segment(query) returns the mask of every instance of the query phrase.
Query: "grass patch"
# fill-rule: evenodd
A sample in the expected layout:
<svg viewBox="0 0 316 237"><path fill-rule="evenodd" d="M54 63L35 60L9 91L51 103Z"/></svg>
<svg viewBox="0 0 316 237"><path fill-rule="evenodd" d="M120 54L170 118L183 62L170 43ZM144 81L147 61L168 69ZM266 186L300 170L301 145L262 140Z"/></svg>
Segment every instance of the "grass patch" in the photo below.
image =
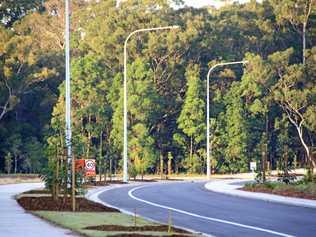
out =
<svg viewBox="0 0 316 237"><path fill-rule="evenodd" d="M13 184L23 183L27 183L42 182L42 181L38 174L0 174L0 185Z"/></svg>
<svg viewBox="0 0 316 237"><path fill-rule="evenodd" d="M14 174L16 173L7 174L3 173L0 173L0 178L6 178L23 177L30 178L39 177L39 174L32 174L18 173Z"/></svg>
<svg viewBox="0 0 316 237"><path fill-rule="evenodd" d="M166 231L165 232L149 231L134 232L128 231L107 231L91 230L85 229L88 227L102 225L117 225L127 227L131 227L135 226L135 220L133 216L126 215L121 213L91 212L65 212L43 211L35 211L34 214L53 223L63 227L79 233L85 236L92 237L117 236L169 236L173 234ZM151 226L153 225L158 226L158 224L145 220L141 218L137 217L136 222L138 226ZM188 236L193 236L189 234Z"/></svg>
<svg viewBox="0 0 316 237"><path fill-rule="evenodd" d="M245 185L242 189L242 190L255 192L259 192L270 193L285 196L301 198L310 199L316 200L316 183L314 182L297 182L288 184L277 182L267 182L265 183L249 183Z"/></svg>

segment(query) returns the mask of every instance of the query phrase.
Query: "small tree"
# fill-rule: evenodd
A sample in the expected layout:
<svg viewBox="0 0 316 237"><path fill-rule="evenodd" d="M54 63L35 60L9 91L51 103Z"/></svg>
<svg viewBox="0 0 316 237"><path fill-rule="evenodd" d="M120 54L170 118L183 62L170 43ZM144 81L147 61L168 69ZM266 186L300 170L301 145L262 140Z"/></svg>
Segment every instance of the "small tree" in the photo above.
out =
<svg viewBox="0 0 316 237"><path fill-rule="evenodd" d="M11 173L12 165L12 156L10 152L8 152L5 157L5 171L8 173L6 174L10 174Z"/></svg>

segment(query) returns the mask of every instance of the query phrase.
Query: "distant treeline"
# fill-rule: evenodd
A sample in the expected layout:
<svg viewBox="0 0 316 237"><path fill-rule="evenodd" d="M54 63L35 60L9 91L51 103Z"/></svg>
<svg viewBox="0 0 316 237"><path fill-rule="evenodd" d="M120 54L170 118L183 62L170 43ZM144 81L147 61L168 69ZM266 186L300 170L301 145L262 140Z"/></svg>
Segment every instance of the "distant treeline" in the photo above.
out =
<svg viewBox="0 0 316 237"><path fill-rule="evenodd" d="M117 8L114 0L92 1L77 0L72 2L71 13L71 73L73 151L76 158L97 158L100 172L120 170L122 165L123 119L123 48L126 37L134 30L160 26L179 25L181 29L137 34L132 37L128 44L128 105L130 174L159 173L163 168L165 172L203 173L206 169L206 76L210 67L221 62L248 60L246 65L219 67L211 74L211 85L210 111L211 133L210 142L213 172L244 172L249 170L249 162L258 160L258 167L268 161L270 168L298 167L316 165L313 156L316 137L316 3L312 0L301 1L287 0L266 0L261 3L233 4L217 9L171 8L166 0L135 0L125 1ZM46 166L54 168L65 159L64 91L64 0L35 0L18 1L2 0L0 7L0 172L39 172Z"/></svg>

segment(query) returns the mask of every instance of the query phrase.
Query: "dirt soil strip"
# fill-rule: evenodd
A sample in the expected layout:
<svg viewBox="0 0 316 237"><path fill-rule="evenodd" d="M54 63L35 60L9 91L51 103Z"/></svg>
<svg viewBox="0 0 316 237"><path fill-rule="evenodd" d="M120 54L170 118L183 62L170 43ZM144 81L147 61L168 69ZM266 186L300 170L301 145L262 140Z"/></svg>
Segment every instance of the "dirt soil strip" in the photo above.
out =
<svg viewBox="0 0 316 237"><path fill-rule="evenodd" d="M52 197L20 197L17 201L25 210L32 211L72 211L72 202L71 198L67 198L65 203L64 198L58 198L60 199L54 201ZM93 202L84 198L76 198L76 211L79 212L120 212L120 211L114 208L108 207L98 203Z"/></svg>
<svg viewBox="0 0 316 237"><path fill-rule="evenodd" d="M145 231L162 232L167 232L168 230L168 226L166 225L157 225L137 226L129 226L111 225L100 225L96 226L89 226L84 229L86 229L90 230L109 231L121 231L126 232L124 231L137 232ZM180 228L171 227L171 232L178 233L187 234L191 234L191 233L185 230L179 229Z"/></svg>

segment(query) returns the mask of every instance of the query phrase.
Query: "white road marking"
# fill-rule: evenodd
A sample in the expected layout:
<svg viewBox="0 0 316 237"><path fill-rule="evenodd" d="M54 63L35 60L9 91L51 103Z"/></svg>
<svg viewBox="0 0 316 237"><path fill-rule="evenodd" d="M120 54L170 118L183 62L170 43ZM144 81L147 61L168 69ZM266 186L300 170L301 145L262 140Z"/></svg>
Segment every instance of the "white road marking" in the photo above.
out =
<svg viewBox="0 0 316 237"><path fill-rule="evenodd" d="M119 207L115 206L112 205L100 199L99 195L102 193L115 189L123 187L120 185L115 185L111 187L101 188L100 190L89 192L86 195L86 197L90 200L99 203L105 206L111 207L117 209L121 212L128 215L133 216L135 216L135 212L131 212ZM204 236L212 237L216 237L216 236L208 234L202 232L198 232L192 229L187 228L182 226L173 225L174 227L189 231L190 232L195 233ZM136 216L138 217L142 217L142 218L151 222L161 224L166 224L164 223L151 218L137 214ZM133 186L135 185L134 183Z"/></svg>
<svg viewBox="0 0 316 237"><path fill-rule="evenodd" d="M128 192L128 195L133 199L150 205L169 210L183 214L211 221L226 224L240 227L254 230L268 233L280 236L287 237L295 237L295 236L279 232L254 226L246 225L221 219L214 218L200 215L182 210L162 205L145 200L137 197L133 195L133 192L139 189L146 187L147 186L139 186L141 187L136 187L132 189Z"/></svg>

